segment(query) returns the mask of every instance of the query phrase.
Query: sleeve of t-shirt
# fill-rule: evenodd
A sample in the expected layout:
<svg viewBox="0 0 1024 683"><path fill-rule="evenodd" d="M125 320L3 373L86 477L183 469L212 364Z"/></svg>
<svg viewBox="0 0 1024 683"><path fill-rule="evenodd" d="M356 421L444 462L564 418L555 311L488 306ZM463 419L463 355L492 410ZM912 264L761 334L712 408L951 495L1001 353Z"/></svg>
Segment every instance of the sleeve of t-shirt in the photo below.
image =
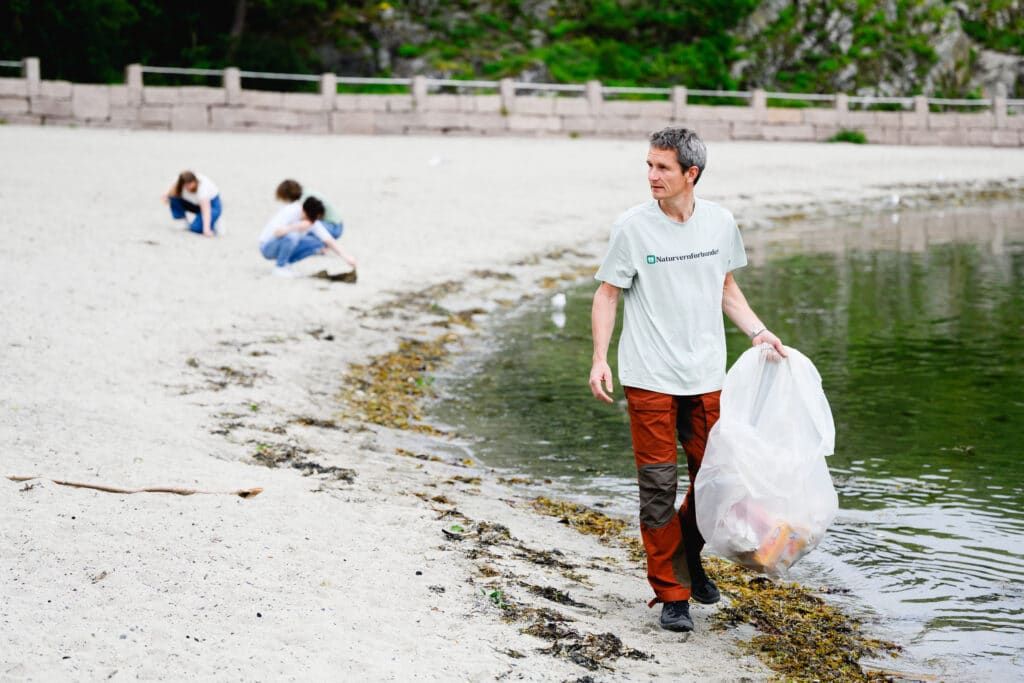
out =
<svg viewBox="0 0 1024 683"><path fill-rule="evenodd" d="M310 231L317 237L326 244L329 241L333 239L323 224L318 220L312 224Z"/></svg>
<svg viewBox="0 0 1024 683"><path fill-rule="evenodd" d="M733 235L731 248L729 252L727 270L732 271L741 268L747 265L747 259L743 242L742 237L734 218L730 214L729 218L732 226L732 231Z"/></svg>
<svg viewBox="0 0 1024 683"><path fill-rule="evenodd" d="M621 225L615 225L612 230L607 254L594 278L625 290L631 287L633 279L636 273L636 269L632 259L630 245L626 234Z"/></svg>
<svg viewBox="0 0 1024 683"><path fill-rule="evenodd" d="M202 177L199 182L196 195L199 200L211 200L219 194L219 191L216 185L208 178Z"/></svg>

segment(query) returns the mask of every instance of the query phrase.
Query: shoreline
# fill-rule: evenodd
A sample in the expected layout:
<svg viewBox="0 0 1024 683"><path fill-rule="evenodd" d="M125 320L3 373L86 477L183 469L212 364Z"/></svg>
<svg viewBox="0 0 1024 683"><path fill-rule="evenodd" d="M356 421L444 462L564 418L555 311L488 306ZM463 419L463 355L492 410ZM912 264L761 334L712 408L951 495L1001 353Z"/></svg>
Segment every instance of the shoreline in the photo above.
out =
<svg viewBox="0 0 1024 683"><path fill-rule="evenodd" d="M333 401L346 370L393 350L400 339L443 331L447 311L489 310L541 290L550 277L594 265L616 210L642 199L643 171L619 172L623 159L642 169L645 141L599 141L301 138L0 128L0 140L14 162L2 173L5 223L12 227L0 289L10 295L12 325L1 334L7 367L0 434L11 447L3 475L36 475L126 487L165 486L225 490L262 486L255 499L110 493L4 481L0 554L12 606L0 629L9 647L0 661L0 673L15 680L46 677L308 678L350 674L372 679L492 680L503 676L572 681L592 671L572 660L572 652L539 653L552 644L501 620L502 603L540 610L563 594L586 607L558 604L592 659L615 667L599 671L606 680L685 673L692 680L766 679L770 672L709 627L712 608L694 608L697 631L687 639L658 629L644 576L617 551L507 502L508 489L469 468L431 460L421 436L339 419ZM893 156L882 177L940 159L960 161L981 174L985 189L1005 182L1007 167L1024 168L1024 154L1016 150L851 150L816 146L716 145L707 191L745 220L784 213L806 195L873 203L887 194L867 168ZM292 175L317 188L339 188L348 249L361 260L357 285L274 281L255 252L254 236L273 205L269 197L279 176ZM209 242L173 231L161 217L158 197L166 176L192 164L215 179L225 193L226 236ZM772 165L740 163L766 152L797 148L799 154L767 184ZM802 189L759 203L759 189L786 180ZM315 463L302 469L251 467L259 459ZM845 167L835 180L813 179L819 162ZM40 250L34 241L54 225L62 238ZM577 156L588 172L567 171L558 163ZM339 264L319 258L309 262L309 273ZM422 307L411 315L398 302Z"/></svg>

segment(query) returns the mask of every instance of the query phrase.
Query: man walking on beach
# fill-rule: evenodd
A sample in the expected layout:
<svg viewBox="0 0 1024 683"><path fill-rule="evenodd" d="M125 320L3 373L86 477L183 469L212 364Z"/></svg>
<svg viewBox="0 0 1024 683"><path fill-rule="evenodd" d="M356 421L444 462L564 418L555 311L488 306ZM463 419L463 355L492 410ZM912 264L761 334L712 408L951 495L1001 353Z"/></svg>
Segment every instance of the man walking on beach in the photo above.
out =
<svg viewBox="0 0 1024 683"><path fill-rule="evenodd" d="M674 631L692 631L688 599L711 605L721 598L717 587L705 573L699 556L705 542L696 524L693 484L704 454L708 433L719 417L719 398L727 369L723 312L757 344L769 343L784 357L782 343L753 312L730 272L747 264L741 236L732 214L715 203L695 197L694 187L705 169L706 147L694 130L669 127L651 135L647 161L652 199L623 213L613 225L608 252L595 278L602 282L594 296L592 312L594 355L589 381L594 398L611 403L613 384L607 354L614 327L620 292L624 292L624 321L618 352L619 382L624 386L638 476L641 534L647 556L648 580L656 595L650 604L663 603L660 626ZM686 454L690 485L679 511L675 510L677 483L677 436Z"/></svg>

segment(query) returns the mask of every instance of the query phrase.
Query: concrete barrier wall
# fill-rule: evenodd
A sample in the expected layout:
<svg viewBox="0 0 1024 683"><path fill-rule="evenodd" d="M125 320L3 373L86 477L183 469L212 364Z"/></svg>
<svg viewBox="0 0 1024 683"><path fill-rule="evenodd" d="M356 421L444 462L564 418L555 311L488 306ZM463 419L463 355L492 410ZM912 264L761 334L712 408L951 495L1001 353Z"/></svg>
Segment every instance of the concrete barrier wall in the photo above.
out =
<svg viewBox="0 0 1024 683"><path fill-rule="evenodd" d="M0 119L9 123L179 130L274 131L319 134L448 134L638 137L671 124L695 128L708 140L824 141L843 129L861 131L871 143L918 145L1024 146L1024 115L1009 115L1005 97L995 97L990 108L974 113L934 113L924 97L915 98L913 111L859 111L849 109L846 96L838 95L832 107L769 108L765 92L753 91L750 106L708 106L688 103L686 88L673 87L669 101L606 99L598 83L589 83L581 96L518 95L510 82L502 82L497 94L430 94L425 78L415 78L408 94L338 94L335 74L322 74L318 93L285 93L242 89L239 69L224 69L221 87L175 86L145 86L140 65L127 66L125 85L98 85L40 80L38 60L26 58L19 78L0 78Z"/></svg>

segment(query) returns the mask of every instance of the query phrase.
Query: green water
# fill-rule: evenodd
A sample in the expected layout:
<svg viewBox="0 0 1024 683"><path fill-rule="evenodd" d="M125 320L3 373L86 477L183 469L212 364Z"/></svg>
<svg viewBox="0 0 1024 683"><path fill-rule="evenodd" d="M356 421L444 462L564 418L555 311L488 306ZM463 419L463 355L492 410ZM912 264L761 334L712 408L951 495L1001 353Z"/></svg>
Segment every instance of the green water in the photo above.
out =
<svg viewBox="0 0 1024 683"><path fill-rule="evenodd" d="M900 641L909 651L903 662L883 666L973 680L1024 678L1024 229L1024 204L1002 205L939 211L908 211L744 234L751 265L735 274L753 307L781 338L810 357L820 371L837 425L836 453L829 460L842 510L820 547L794 568L793 578L812 585L827 584L851 589L845 605L868 617L871 632ZM553 309L549 293L515 313L491 319L487 342L458 360L436 383L444 398L433 407L435 419L468 435L466 446L485 464L551 480L558 494L608 505L612 511L635 518L635 476L621 388L615 387L619 402L611 406L592 400L587 385L591 353L589 310L595 283L588 282L568 291L565 311ZM728 335L729 363L750 345L745 336L731 328Z"/></svg>

